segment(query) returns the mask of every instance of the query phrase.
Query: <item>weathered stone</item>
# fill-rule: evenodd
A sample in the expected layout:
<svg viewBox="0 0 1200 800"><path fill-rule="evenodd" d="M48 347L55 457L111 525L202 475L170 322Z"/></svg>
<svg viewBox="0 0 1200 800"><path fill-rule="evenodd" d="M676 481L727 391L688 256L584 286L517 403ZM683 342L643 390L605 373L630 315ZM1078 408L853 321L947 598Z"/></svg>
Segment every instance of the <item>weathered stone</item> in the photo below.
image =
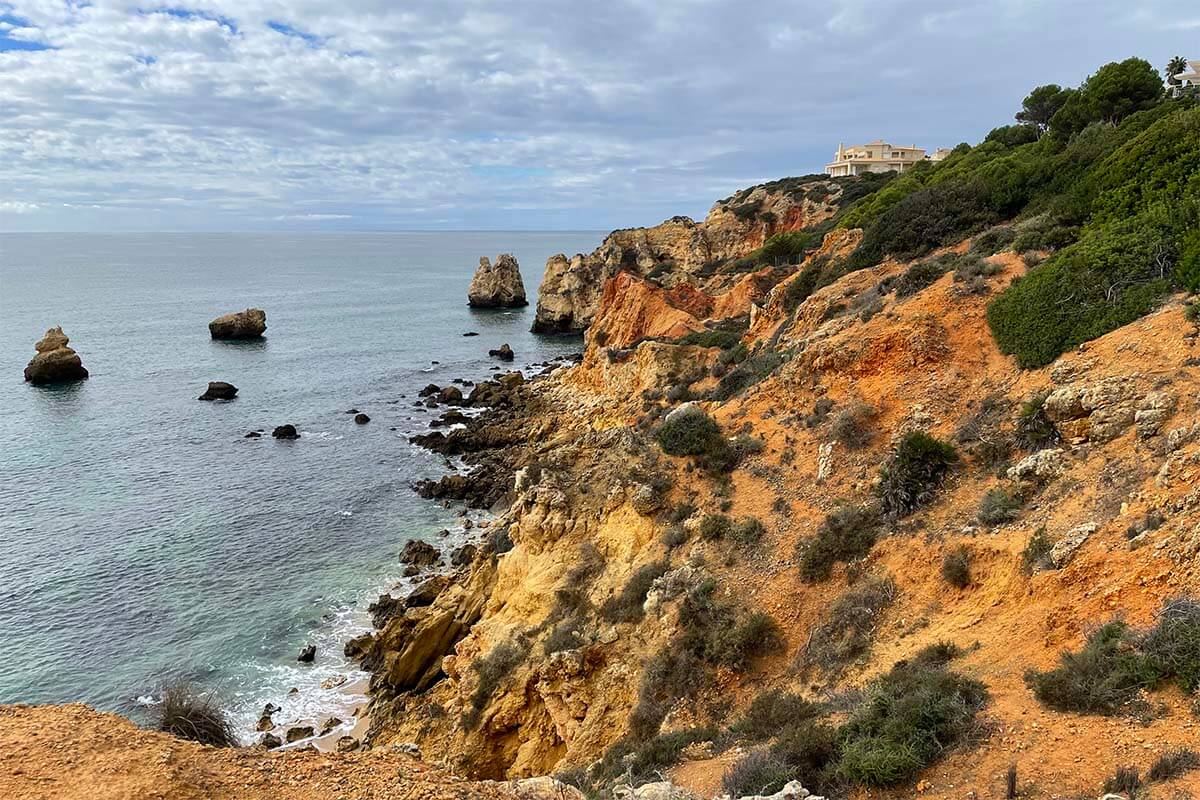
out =
<svg viewBox="0 0 1200 800"><path fill-rule="evenodd" d="M370 422L371 418L367 414L363 413L357 413L354 418L354 422L359 425L364 425Z"/></svg>
<svg viewBox="0 0 1200 800"><path fill-rule="evenodd" d="M316 734L313 726L293 726L286 731L285 738L286 742L290 744L304 739L311 738Z"/></svg>
<svg viewBox="0 0 1200 800"><path fill-rule="evenodd" d="M238 388L229 383L220 381L209 382L206 390L198 399L202 401L231 400L235 398L238 392Z"/></svg>
<svg viewBox="0 0 1200 800"><path fill-rule="evenodd" d="M632 491L631 503L635 511L642 516L651 516L661 509L663 505L663 496L652 487L646 484L637 484Z"/></svg>
<svg viewBox="0 0 1200 800"><path fill-rule="evenodd" d="M230 313L220 316L209 323L210 334L213 339L224 340L253 339L261 337L266 329L266 314L262 309L251 308L243 311Z"/></svg>
<svg viewBox="0 0 1200 800"><path fill-rule="evenodd" d="M311 644L303 647L300 652L296 660L301 663L311 663L315 660L316 650L316 646Z"/></svg>
<svg viewBox="0 0 1200 800"><path fill-rule="evenodd" d="M292 440L300 438L300 435L295 426L291 424L284 424L273 429L272 436L277 439Z"/></svg>
<svg viewBox="0 0 1200 800"><path fill-rule="evenodd" d="M282 746L283 742L279 737L267 731L259 740L259 745L268 749L274 749Z"/></svg>
<svg viewBox="0 0 1200 800"><path fill-rule="evenodd" d="M1083 544L1098 528L1098 524L1094 522L1088 522L1071 529L1054 545L1050 552L1049 559L1055 568L1061 568L1067 564Z"/></svg>
<svg viewBox="0 0 1200 800"><path fill-rule="evenodd" d="M449 386L440 390L437 395L437 398L440 403L450 405L461 405L463 402L463 394L459 388L453 386Z"/></svg>
<svg viewBox="0 0 1200 800"><path fill-rule="evenodd" d="M275 725L272 716L280 710L280 707L268 702L264 707L255 729L259 732L271 731Z"/></svg>
<svg viewBox="0 0 1200 800"><path fill-rule="evenodd" d="M441 562L441 555L437 548L426 542L414 539L407 542L400 555L400 563L421 566L431 566Z"/></svg>
<svg viewBox="0 0 1200 800"><path fill-rule="evenodd" d="M474 560L478 553L478 549L476 545L468 543L456 548L451 554L451 565L458 567L469 566Z"/></svg>
<svg viewBox="0 0 1200 800"><path fill-rule="evenodd" d="M1007 475L1010 479L1019 481L1029 484L1043 484L1053 480L1060 476L1066 470L1066 457L1064 451L1058 448L1048 448L1032 454L1023 459L1008 470Z"/></svg>
<svg viewBox="0 0 1200 800"><path fill-rule="evenodd" d="M423 582L415 588L404 599L404 608L418 608L432 605L449 583L449 577L439 574Z"/></svg>
<svg viewBox="0 0 1200 800"><path fill-rule="evenodd" d="M336 752L343 753L352 752L359 749L361 745L360 741L354 737L349 735L340 736L336 743Z"/></svg>
<svg viewBox="0 0 1200 800"><path fill-rule="evenodd" d="M48 330L35 345L36 354L24 370L24 380L35 385L46 385L88 379L89 373L83 366L77 353L68 346L69 339L60 326Z"/></svg>
<svg viewBox="0 0 1200 800"><path fill-rule="evenodd" d="M489 350L489 356L498 358L503 361L514 361L515 355L509 344L505 343L498 348Z"/></svg>
<svg viewBox="0 0 1200 800"><path fill-rule="evenodd" d="M1138 437L1144 439L1157 435L1165 423L1174 413L1177 405L1177 401L1174 395L1165 391L1155 391L1147 395L1141 402L1134 416Z"/></svg>
<svg viewBox="0 0 1200 800"><path fill-rule="evenodd" d="M505 308L522 307L528 305L525 290L516 259L510 254L500 254L494 265L485 257L481 258L468 290L468 301L470 306L477 308Z"/></svg>

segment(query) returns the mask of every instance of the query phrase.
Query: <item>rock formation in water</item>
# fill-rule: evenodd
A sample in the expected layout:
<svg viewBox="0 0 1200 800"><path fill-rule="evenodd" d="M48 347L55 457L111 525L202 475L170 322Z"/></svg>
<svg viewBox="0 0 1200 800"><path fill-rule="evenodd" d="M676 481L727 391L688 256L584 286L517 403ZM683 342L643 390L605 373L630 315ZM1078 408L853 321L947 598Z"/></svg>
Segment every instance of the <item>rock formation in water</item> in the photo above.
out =
<svg viewBox="0 0 1200 800"><path fill-rule="evenodd" d="M227 382L219 381L209 382L206 390L198 399L202 401L233 400L236 396L238 392L237 387Z"/></svg>
<svg viewBox="0 0 1200 800"><path fill-rule="evenodd" d="M234 312L220 316L209 323L209 328L212 338L218 340L235 340L260 338L266 329L266 313L261 309L251 308L238 312Z"/></svg>
<svg viewBox="0 0 1200 800"><path fill-rule="evenodd" d="M488 257L482 257L469 287L468 296L469 306L476 308L514 308L528 305L525 290L516 259L511 254L502 254L497 257L495 264L490 263Z"/></svg>
<svg viewBox="0 0 1200 800"><path fill-rule="evenodd" d="M68 346L69 339L60 326L48 330L42 339L35 344L36 354L24 370L24 381L39 385L67 382L89 378L89 372L82 366L81 359L75 351Z"/></svg>

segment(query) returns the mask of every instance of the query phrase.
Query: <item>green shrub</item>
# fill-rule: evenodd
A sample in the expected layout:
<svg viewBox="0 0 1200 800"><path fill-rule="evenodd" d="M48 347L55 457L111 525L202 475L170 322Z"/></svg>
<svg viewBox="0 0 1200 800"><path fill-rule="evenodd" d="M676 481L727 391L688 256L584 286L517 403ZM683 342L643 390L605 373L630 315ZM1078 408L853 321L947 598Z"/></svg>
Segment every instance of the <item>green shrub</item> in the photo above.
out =
<svg viewBox="0 0 1200 800"><path fill-rule="evenodd" d="M761 352L748 358L722 377L719 383L712 391L712 398L719 401L726 401L766 378L782 364L783 359L779 352L771 349L765 349Z"/></svg>
<svg viewBox="0 0 1200 800"><path fill-rule="evenodd" d="M931 285L941 278L948 270L947 262L943 259L935 259L922 260L912 265L903 273L886 280L881 284L881 291L894 291L897 298L904 298L915 294Z"/></svg>
<svg viewBox="0 0 1200 800"><path fill-rule="evenodd" d="M1022 448L1031 452L1051 447L1058 443L1061 438L1059 431L1043 409L1048 394L1041 393L1034 396L1023 404L1015 423L1014 440Z"/></svg>
<svg viewBox="0 0 1200 800"><path fill-rule="evenodd" d="M636 784L650 779L679 762L683 750L694 743L708 741L717 737L718 730L708 727L696 727L656 735L644 740L626 738L619 741L606 753L597 770L602 778L614 779L627 772Z"/></svg>
<svg viewBox="0 0 1200 800"><path fill-rule="evenodd" d="M732 765L724 775L722 782L725 793L735 798L756 795L768 795L776 793L793 778L795 771L779 757L766 750L755 750L748 753Z"/></svg>
<svg viewBox="0 0 1200 800"><path fill-rule="evenodd" d="M1106 714L1113 714L1134 698L1141 689L1153 686L1160 678L1160 671L1144 655L1133 650L1130 631L1123 622L1110 622L1088 637L1085 647L1079 653L1062 652L1059 667L1043 672L1031 670L1026 675L1026 681L1040 702L1056 710Z"/></svg>
<svg viewBox="0 0 1200 800"><path fill-rule="evenodd" d="M1023 571L1029 574L1036 570L1052 568L1049 558L1054 544L1048 536L1045 527L1039 527L1030 537L1022 553L1022 559Z"/></svg>
<svg viewBox="0 0 1200 800"><path fill-rule="evenodd" d="M1138 770L1131 767L1122 767L1117 769L1114 775L1105 780L1102 791L1105 795L1117 794L1132 798L1136 797L1142 786Z"/></svg>
<svg viewBox="0 0 1200 800"><path fill-rule="evenodd" d="M811 633L803 655L803 662L810 666L818 666L831 675L868 652L881 615L895 601L896 589L894 582L890 577L867 579L850 588L832 603Z"/></svg>
<svg viewBox="0 0 1200 800"><path fill-rule="evenodd" d="M970 570L971 560L970 552L964 545L953 549L944 556L941 571L944 580L956 588L963 589L971 584L971 574Z"/></svg>
<svg viewBox="0 0 1200 800"><path fill-rule="evenodd" d="M905 435L900 441L891 457L881 470L877 492L883 513L890 518L904 517L931 501L953 464L957 462L958 456L952 445L934 438L926 433L918 431Z"/></svg>
<svg viewBox="0 0 1200 800"><path fill-rule="evenodd" d="M790 314L804 302L815 290L821 286L821 277L823 272L828 266L828 258L821 257L812 259L802 268L797 276L784 288L783 307L785 311Z"/></svg>
<svg viewBox="0 0 1200 800"><path fill-rule="evenodd" d="M977 519L981 524L991 526L1003 524L1015 520L1021 503L1002 488L993 488L988 491L981 501L977 513Z"/></svg>
<svg viewBox="0 0 1200 800"><path fill-rule="evenodd" d="M643 566L635 570L619 593L605 601L599 611L601 618L613 623L630 623L640 621L644 615L643 606L654 581L665 574L669 567L668 561L657 561Z"/></svg>
<svg viewBox="0 0 1200 800"><path fill-rule="evenodd" d="M855 401L844 407L835 414L830 425L830 435L834 440L851 449L857 449L865 446L870 443L873 435L873 424L876 414L875 408L861 401Z"/></svg>
<svg viewBox="0 0 1200 800"><path fill-rule="evenodd" d="M669 455L682 456L702 456L722 448L725 444L725 439L717 422L697 407L674 412L655 431L655 436L662 450Z"/></svg>
<svg viewBox="0 0 1200 800"><path fill-rule="evenodd" d="M814 538L799 543L800 574L803 581L813 583L828 579L835 563L855 560L868 554L876 541L879 519L874 509L868 506L845 506L834 510L827 515Z"/></svg>
<svg viewBox="0 0 1200 800"><path fill-rule="evenodd" d="M729 533L730 538L739 545L746 546L757 544L765 533L765 529L761 521L755 517L746 517L734 524Z"/></svg>
<svg viewBox="0 0 1200 800"><path fill-rule="evenodd" d="M970 254L981 257L987 257L1003 250L1014 242L1017 234L1013 227L1006 225L989 229L975 238L970 245Z"/></svg>
<svg viewBox="0 0 1200 800"><path fill-rule="evenodd" d="M1049 363L1063 352L1138 319L1153 310L1170 290L1170 269L1176 258L1172 237L1154 220L1145 215L1085 232L1080 241L1061 251L1013 283L988 306L988 323L1001 352L1015 356L1020 367L1035 368Z"/></svg>
<svg viewBox="0 0 1200 800"><path fill-rule="evenodd" d="M478 681L471 698L471 705L475 712L481 711L486 707L492 696L506 677L524 661L526 654L524 649L514 641L504 641L497 645L487 654L471 661L471 668L478 674Z"/></svg>
<svg viewBox="0 0 1200 800"><path fill-rule="evenodd" d="M770 750L771 754L785 763L792 771L794 779L798 780L809 790L830 793L835 782L833 772L841 755L841 747L838 731L830 725L806 718L800 721L793 720L782 729Z"/></svg>
<svg viewBox="0 0 1200 800"><path fill-rule="evenodd" d="M698 529L701 537L709 542L722 539L729 535L733 527L731 518L723 514L709 514L702 518Z"/></svg>
<svg viewBox="0 0 1200 800"><path fill-rule="evenodd" d="M908 779L941 756L946 749L967 738L977 711L987 702L988 694L984 684L949 671L941 660L947 652L942 651L934 658L920 656L908 662L901 661L869 687L867 697L841 730L842 750L837 772L843 777L868 786L891 786Z"/></svg>
<svg viewBox="0 0 1200 800"><path fill-rule="evenodd" d="M1181 748L1164 753L1155 761L1147 772L1146 779L1151 782L1159 782L1172 780L1200 768L1200 755L1188 748Z"/></svg>
<svg viewBox="0 0 1200 800"><path fill-rule="evenodd" d="M1160 612L1155 625L1143 638L1140 643L1141 649L1164 676L1174 677L1186 693L1194 693L1200 686L1200 602L1185 598L1169 601Z"/></svg>
<svg viewBox="0 0 1200 800"><path fill-rule="evenodd" d="M704 649L705 660L712 664L738 670L744 669L751 660L778 648L781 642L781 631L768 613L753 612L737 620L732 626L722 626L710 630Z"/></svg>
<svg viewBox="0 0 1200 800"><path fill-rule="evenodd" d="M777 689L772 689L755 697L746 712L744 717L732 726L731 731L751 741L760 741L772 738L788 727L801 721L815 717L820 712L820 707L793 693Z"/></svg>
<svg viewBox="0 0 1200 800"><path fill-rule="evenodd" d="M813 245L814 233L808 230L799 230L772 235L757 252L756 259L759 264L774 265L798 263L804 256L806 249Z"/></svg>
<svg viewBox="0 0 1200 800"><path fill-rule="evenodd" d="M239 744L233 724L227 714L212 695L202 693L192 685L182 682L172 682L163 687L161 701L155 710L155 728L179 738L217 747L235 747Z"/></svg>
<svg viewBox="0 0 1200 800"><path fill-rule="evenodd" d="M708 329L703 331L691 332L680 338L677 342L682 345L691 345L703 347L717 347L723 350L727 350L738 345L744 332L740 330Z"/></svg>

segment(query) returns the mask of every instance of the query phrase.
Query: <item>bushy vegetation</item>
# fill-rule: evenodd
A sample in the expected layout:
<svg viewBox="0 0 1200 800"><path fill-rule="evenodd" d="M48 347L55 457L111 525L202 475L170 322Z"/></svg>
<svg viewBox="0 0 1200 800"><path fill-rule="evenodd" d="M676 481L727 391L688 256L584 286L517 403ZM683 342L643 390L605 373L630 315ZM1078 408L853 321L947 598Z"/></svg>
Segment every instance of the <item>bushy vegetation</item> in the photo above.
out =
<svg viewBox="0 0 1200 800"><path fill-rule="evenodd" d="M960 546L953 549L944 556L941 571L944 581L957 588L963 589L971 584L971 553L965 546Z"/></svg>
<svg viewBox="0 0 1200 800"><path fill-rule="evenodd" d="M733 725L731 730L738 735L751 741L762 741L776 736L779 732L801 720L812 718L820 712L820 707L793 693L777 689L773 689L759 695L752 701L743 718Z"/></svg>
<svg viewBox="0 0 1200 800"><path fill-rule="evenodd" d="M723 447L726 441L717 422L698 408L681 411L669 416L655 431L655 437L663 451L669 455L682 456L703 456Z"/></svg>
<svg viewBox="0 0 1200 800"><path fill-rule="evenodd" d="M1061 437L1056 427L1043 409L1048 394L1042 393L1034 396L1023 404L1015 423L1014 437L1017 445L1026 450L1035 451L1051 447L1058 443Z"/></svg>
<svg viewBox="0 0 1200 800"><path fill-rule="evenodd" d="M1059 666L1046 672L1030 671L1025 679L1040 702L1059 710L1114 715L1136 698L1140 691L1154 688L1168 680L1175 679L1183 690L1190 693L1200 686L1200 603L1187 598L1166 603L1153 627L1143 632L1135 631L1121 621L1109 622L1090 635L1080 652L1062 652Z"/></svg>
<svg viewBox="0 0 1200 800"><path fill-rule="evenodd" d="M1052 567L1049 558L1054 542L1048 537L1045 527L1038 527L1030 537L1021 555L1023 570L1028 574L1040 569L1046 569Z"/></svg>
<svg viewBox="0 0 1200 800"><path fill-rule="evenodd" d="M843 506L829 513L818 529L816 536L812 539L798 543L801 579L811 584L828 579L836 563L856 560L868 554L876 541L879 518L876 510L869 506Z"/></svg>
<svg viewBox="0 0 1200 800"><path fill-rule="evenodd" d="M1149 782L1160 782L1174 779L1194 770L1200 769L1200 755L1188 748L1181 748L1163 753L1151 766L1145 775Z"/></svg>
<svg viewBox="0 0 1200 800"><path fill-rule="evenodd" d="M239 744L232 722L224 710L212 695L200 691L195 687L184 682L173 682L163 686L161 703L156 707L155 720L157 729L180 738L218 747L234 747Z"/></svg>
<svg viewBox="0 0 1200 800"><path fill-rule="evenodd" d="M733 526L733 520L725 514L709 514L701 519L698 530L702 538L708 541L713 541L725 538L730 532Z"/></svg>
<svg viewBox="0 0 1200 800"><path fill-rule="evenodd" d="M872 441L873 427L876 411L873 407L862 401L853 401L833 415L830 427L830 435L834 440L851 449L864 447Z"/></svg>
<svg viewBox="0 0 1200 800"><path fill-rule="evenodd" d="M941 441L923 432L916 431L903 436L891 457L881 470L877 492L883 513L892 518L904 517L931 501L951 467L958 461L958 456L952 445Z"/></svg>
<svg viewBox="0 0 1200 800"><path fill-rule="evenodd" d="M837 225L865 229L860 246L848 259L828 271L841 272L876 265L883 257L915 258L983 230L974 252L988 255L1009 244L1018 252L1052 252L1052 256L997 296L989 308L989 322L999 346L1026 367L1042 366L1069 348L1126 324L1153 309L1173 288L1200 289L1200 239L1195 198L1200 187L1200 112L1193 98L1173 99L1164 94L1161 76L1144 60L1131 59L1103 66L1078 88L1039 86L1026 99L1014 125L996 128L976 147L960 145L943 162L918 165L855 202L840 215ZM983 293L985 285L976 278L965 284L969 291ZM931 278L934 266L925 264L914 277ZM1010 229L994 229L995 222L1016 220Z"/></svg>
<svg viewBox="0 0 1200 800"><path fill-rule="evenodd" d="M498 644L488 653L471 661L471 668L477 673L477 683L471 697L471 707L464 715L462 722L469 729L475 727L478 723L480 713L485 709L492 696L512 671L524 661L526 654L525 648L514 641L508 640Z"/></svg>
<svg viewBox="0 0 1200 800"><path fill-rule="evenodd" d="M895 600L897 590L891 577L865 579L850 588L830 605L818 624L812 631L803 656L803 661L806 665L819 667L829 674L836 674L839 670L868 652L881 615Z"/></svg>
<svg viewBox="0 0 1200 800"><path fill-rule="evenodd" d="M727 350L736 346L740 341L744 331L716 329L692 332L680 338L677 342L682 345L691 345L703 347L716 347Z"/></svg>
<svg viewBox="0 0 1200 800"><path fill-rule="evenodd" d="M780 352L765 347L762 351L747 358L736 366L721 378L719 383L712 391L712 400L725 401L735 396L769 376L784 362Z"/></svg>
<svg viewBox="0 0 1200 800"><path fill-rule="evenodd" d="M643 606L654 581L667 572L669 565L667 561L657 561L643 566L635 570L619 593L608 599L600 608L600 616L607 621L615 623L628 623L640 621L644 615Z"/></svg>
<svg viewBox="0 0 1200 800"><path fill-rule="evenodd" d="M910 661L900 662L870 687L867 698L841 730L842 751L837 770L842 777L869 786L889 786L908 779L941 756L946 749L968 739L976 712L987 702L988 694L982 683L947 670L947 657L957 652L954 648L936 646L920 653Z"/></svg>
<svg viewBox="0 0 1200 800"><path fill-rule="evenodd" d="M981 524L991 526L1003 524L1015 520L1021 503L1002 488L993 488L988 491L981 501L977 513L977 519Z"/></svg>
<svg viewBox="0 0 1200 800"><path fill-rule="evenodd" d="M738 797L775 794L793 778L794 772L789 765L778 756L767 750L754 750L733 764L723 777L722 783L724 791L732 797Z"/></svg>

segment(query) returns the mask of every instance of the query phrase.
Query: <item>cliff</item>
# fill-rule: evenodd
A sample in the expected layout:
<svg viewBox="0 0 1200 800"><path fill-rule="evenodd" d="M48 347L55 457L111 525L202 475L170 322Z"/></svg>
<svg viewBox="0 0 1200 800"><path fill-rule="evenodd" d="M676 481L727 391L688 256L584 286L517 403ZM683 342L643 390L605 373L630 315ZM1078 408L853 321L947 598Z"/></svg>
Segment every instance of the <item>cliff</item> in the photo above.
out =
<svg viewBox="0 0 1200 800"><path fill-rule="evenodd" d="M817 226L832 218L838 211L844 183L818 175L777 181L745 189L715 204L700 224L687 217L674 217L656 226L614 231L591 254L556 255L548 259L539 292L534 331L545 333L579 333L588 327L596 314L605 282L621 270L652 278L668 286L681 282L695 282L707 268L747 256L775 235Z"/></svg>

